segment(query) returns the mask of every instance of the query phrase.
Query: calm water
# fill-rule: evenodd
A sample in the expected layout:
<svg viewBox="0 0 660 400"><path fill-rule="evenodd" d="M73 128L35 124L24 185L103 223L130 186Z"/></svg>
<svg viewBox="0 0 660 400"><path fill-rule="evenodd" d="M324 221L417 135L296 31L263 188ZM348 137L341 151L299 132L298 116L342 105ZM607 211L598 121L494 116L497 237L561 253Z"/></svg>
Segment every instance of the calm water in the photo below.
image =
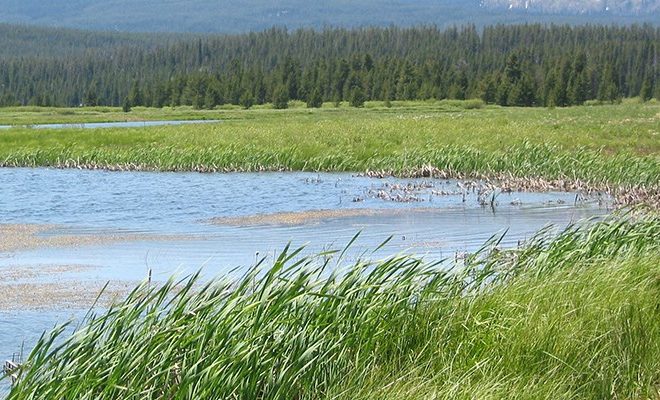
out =
<svg viewBox="0 0 660 400"><path fill-rule="evenodd" d="M177 125L200 124L209 124L222 122L218 120L173 120L169 121L136 121L114 122L88 123L64 124L37 124L24 126L4 125L0 125L0 129L9 129L17 127L28 127L34 129L63 129L67 128L86 129L111 128L130 128L143 127L164 126Z"/></svg>
<svg viewBox="0 0 660 400"><path fill-rule="evenodd" d="M155 279L165 279L171 275L191 273L203 267L206 276L225 275L236 266L250 266L257 256L273 257L290 241L294 246L307 245L307 253L314 253L329 247L342 248L358 231L363 232L350 253L355 256L372 249L392 235L394 239L375 256L382 257L401 252L413 253L431 259L452 257L455 252L473 250L493 235L508 230L504 245L514 245L549 223L560 227L586 218L604 215L607 211L590 202L574 205L575 193L523 193L499 194L495 209L479 206L476 194L468 193L464 202L462 195L438 195L458 191L458 182L442 180L378 179L354 177L349 174L283 173L225 174L116 172L37 169L0 169L0 224L51 224L59 226L45 234L99 235L133 233L152 235L178 235L183 239L163 240L146 238L139 241L0 253L0 273L16 267L35 267L42 265L83 265L96 267L56 277L59 279L94 280L142 280L151 268ZM0 312L0 359L9 358L26 341L27 348L43 330L80 312L65 310L54 310L47 312ZM354 208L403 210L395 214L335 218L299 225L234 226L209 224L209 219L217 217L237 217L271 213ZM415 202L396 202L374 197L382 190L386 191L397 185L417 184L424 187L411 194Z"/></svg>

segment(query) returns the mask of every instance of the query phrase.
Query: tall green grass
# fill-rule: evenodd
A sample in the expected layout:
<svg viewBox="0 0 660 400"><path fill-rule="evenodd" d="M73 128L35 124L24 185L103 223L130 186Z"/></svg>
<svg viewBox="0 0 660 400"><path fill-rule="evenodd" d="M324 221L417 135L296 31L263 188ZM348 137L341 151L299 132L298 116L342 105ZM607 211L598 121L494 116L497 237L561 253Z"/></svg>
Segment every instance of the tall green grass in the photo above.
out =
<svg viewBox="0 0 660 400"><path fill-rule="evenodd" d="M510 174L517 177L578 180L596 185L657 186L660 179L660 142L657 137L660 106L653 104L626 104L596 107L578 107L563 109L533 109L488 107L470 110L468 103L456 105L451 102L412 102L397 104L391 108L379 107L360 109L341 108L274 110L223 110L211 111L175 110L142 110L144 116L210 118L223 119L222 123L212 125L121 129L44 131L17 129L0 132L0 166L44 166L82 168L108 168L183 171L250 171L273 170L339 171L363 172L368 169L402 173L427 165L458 174Z"/></svg>
<svg viewBox="0 0 660 400"><path fill-rule="evenodd" d="M9 166L37 167L41 166L102 169L106 168L128 170L223 172L232 171L278 171L285 170L308 171L356 171L381 170L395 174L408 174L425 165L436 166L451 175L498 174L508 174L515 177L578 180L595 185L652 186L657 186L660 179L660 164L655 156L638 156L630 154L606 155L601 151L592 151L586 148L579 148L572 152L568 152L557 146L546 145L523 142L509 147L507 152L490 151L469 146L453 145L441 145L437 148L404 150L372 156L340 147L328 149L322 153L312 153L294 145L288 148L268 148L252 145L241 146L237 145L217 146L195 149L175 146L165 147L161 145L144 148L128 148L75 150L68 148L17 149L0 161L0 165Z"/></svg>
<svg viewBox="0 0 660 400"><path fill-rule="evenodd" d="M74 334L64 334L64 327L44 335L27 359L18 385L12 390L9 399L336 399L575 398L657 398L660 394L660 241L660 217L627 215L587 226L571 227L557 236L544 231L516 250L498 251L496 239L452 267L403 255L377 262L359 261L342 268L341 254L329 253L307 258L299 250L286 249L272 266L256 266L237 281L215 280L205 284L198 276L157 287L142 286L105 312L89 316Z"/></svg>

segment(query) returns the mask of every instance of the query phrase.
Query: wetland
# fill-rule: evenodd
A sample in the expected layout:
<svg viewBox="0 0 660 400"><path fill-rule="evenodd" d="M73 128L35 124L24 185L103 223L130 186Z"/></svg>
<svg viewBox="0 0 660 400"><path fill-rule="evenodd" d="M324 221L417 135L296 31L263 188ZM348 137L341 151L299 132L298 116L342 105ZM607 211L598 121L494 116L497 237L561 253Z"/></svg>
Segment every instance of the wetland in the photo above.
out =
<svg viewBox="0 0 660 400"><path fill-rule="evenodd" d="M220 280L269 286L259 277L273 273L286 288L295 276L311 287L322 284L340 291L355 270L365 279L382 273L381 284L411 301L432 274L457 273L465 283L477 278L489 264L502 269L523 267L531 272L554 256L560 263L587 263L583 250L608 243L594 253L611 263L613 243L599 236L618 235L624 249L643 258L641 265L650 265L658 250L650 239L657 232L658 164L657 132L660 110L656 104L543 110L500 109L466 110L459 106L428 102L404 104L389 110L373 103L364 110L324 108L320 110L178 110L169 117L192 122L174 126L135 122L131 127L76 126L68 112L59 118L48 109L28 112L35 123L62 124L57 131L17 127L0 132L0 216L0 292L0 359L42 344L41 334L57 324L73 320L66 333L82 322L92 306L97 314L114 313L114 304L134 305L151 303L134 289L147 281L146 294L163 290L175 299L190 285L191 297L180 301L202 301L208 286ZM121 112L90 109L76 117L84 121L119 120ZM139 108L133 116L164 122L163 112ZM411 266L421 281L388 274L388 267L403 272ZM611 217L629 206L640 207L642 217ZM512 282L490 277L481 279L503 292ZM0 117L0 122L13 125L26 118L13 112ZM236 290L248 310L256 292ZM304 274L315 262L325 265L316 279ZM384 311L394 305L379 297L373 299ZM304 295L309 309L321 306ZM458 292L466 291L456 282L447 285ZM171 285L172 279L183 280L183 289ZM560 272L547 282L563 283ZM591 131L605 127L607 133L597 136ZM451 297L458 308L463 299ZM250 277L255 268L267 269Z"/></svg>

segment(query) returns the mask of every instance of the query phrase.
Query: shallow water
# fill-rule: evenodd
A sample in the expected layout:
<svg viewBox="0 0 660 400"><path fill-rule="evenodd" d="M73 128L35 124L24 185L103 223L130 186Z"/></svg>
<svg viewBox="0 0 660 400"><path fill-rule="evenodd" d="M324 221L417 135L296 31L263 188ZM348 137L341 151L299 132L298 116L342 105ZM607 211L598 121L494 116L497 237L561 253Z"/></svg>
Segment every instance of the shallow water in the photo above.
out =
<svg viewBox="0 0 660 400"><path fill-rule="evenodd" d="M132 128L143 127L166 126L177 125L200 124L212 124L222 122L219 120L165 120L161 121L136 121L114 122L84 123L79 123L71 124L67 123L61 124L44 124L22 125L0 125L0 129L10 129L20 127L25 127L33 129L88 129L111 128Z"/></svg>
<svg viewBox="0 0 660 400"><path fill-rule="evenodd" d="M502 245L513 246L550 223L562 227L573 222L606 214L594 201L575 204L576 195L572 193L501 193L496 197L497 207L481 206L470 190L464 195L457 181L388 178L383 180L340 174L290 173L236 173L228 174L113 172L22 168L0 170L0 224L55 225L37 234L44 238L66 235L99 239L63 247L53 246L0 253L0 274L13 268L38 268L42 266L77 265L85 267L62 272L56 276L46 275L31 278L30 282L75 281L140 281L152 270L154 280L164 280L173 274L189 274L203 267L205 276L224 276L236 266L250 266L260 257L271 259L290 241L294 247L308 244L306 252L310 254L329 248L343 248L358 231L362 233L348 255L353 258L373 249L389 237L393 237L390 243L372 257L378 258L401 252L413 253L433 260L453 257L455 253L476 249L492 236L509 230ZM46 312L22 311L0 312L0 359L7 358L20 349L24 339L29 346L43 329L82 312L54 308ZM315 210L337 210L330 219L305 219L303 214L288 226L268 223L269 218L251 220L266 222L240 226L236 221L259 214L298 213ZM387 192L395 199L398 192L392 186L411 184L421 186L406 194L412 202L398 202L379 198L378 193ZM233 224L211 224L213 218L228 218ZM376 209L378 213L349 212L342 218L342 211ZM102 240L107 235L118 237L115 241ZM132 239L121 240L123 234Z"/></svg>

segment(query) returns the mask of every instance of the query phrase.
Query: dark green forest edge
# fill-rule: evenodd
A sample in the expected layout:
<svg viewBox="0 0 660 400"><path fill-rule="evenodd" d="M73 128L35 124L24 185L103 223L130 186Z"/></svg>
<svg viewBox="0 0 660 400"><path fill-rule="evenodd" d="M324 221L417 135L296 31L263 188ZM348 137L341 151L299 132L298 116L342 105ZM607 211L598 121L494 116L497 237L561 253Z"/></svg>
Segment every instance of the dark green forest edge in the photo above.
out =
<svg viewBox="0 0 660 400"><path fill-rule="evenodd" d="M0 105L77 106L146 106L155 107L189 105L199 109L231 104L246 107L272 102L276 108L285 108L289 100L301 100L311 107L319 107L324 102L347 102L358 107L369 101L482 98L486 103L521 106L560 106L579 105L588 101L615 102L622 98L638 96L645 100L660 96L658 53L660 29L651 25L633 26L591 26L497 25L478 30L473 26L442 30L433 27L302 30L291 32L274 28L260 33L174 38L165 34L160 43L155 36L106 35L96 34L99 40L78 38L70 31L63 31L59 42L50 30L32 32L32 42L49 37L49 47L63 49L65 54L27 44L24 35L12 35L3 46L0 61Z"/></svg>

